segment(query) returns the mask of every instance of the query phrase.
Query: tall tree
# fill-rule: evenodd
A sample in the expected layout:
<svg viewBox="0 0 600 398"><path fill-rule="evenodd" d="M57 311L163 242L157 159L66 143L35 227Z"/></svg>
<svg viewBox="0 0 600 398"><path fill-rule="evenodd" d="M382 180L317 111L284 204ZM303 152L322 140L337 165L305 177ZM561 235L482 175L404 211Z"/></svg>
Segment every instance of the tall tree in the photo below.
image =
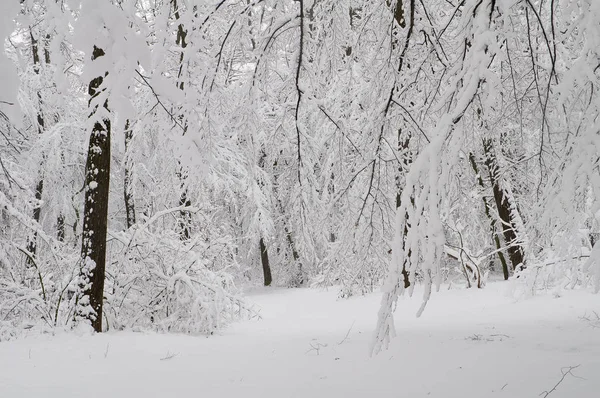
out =
<svg viewBox="0 0 600 398"><path fill-rule="evenodd" d="M190 11L180 9L181 5L178 4L177 0L172 0L173 12L175 16L177 27L176 44L180 46L180 50L179 65L177 77L177 87L182 91L188 88L184 83L184 77L183 75L185 67L184 62L186 48L188 47L187 38L188 32L181 20L181 15L182 11ZM179 200L179 206L186 207L190 207L192 203L190 199L187 184L187 172L180 163L178 165L179 169L176 173L180 181L180 186L181 190ZM179 229L180 239L184 241L189 240L191 236L191 215L189 211L183 210L179 212ZM181 115L184 136L188 128L188 122L186 117Z"/></svg>
<svg viewBox="0 0 600 398"><path fill-rule="evenodd" d="M102 332L102 314L105 274L107 224L110 175L110 138L111 130L110 111L108 105L108 99L101 95L106 88L102 86L104 79L109 73L105 72L104 76L100 75L92 79L88 86L90 116L93 126L89 141L85 173L85 196L79 289L81 289L78 301L77 316L90 322L96 332ZM92 61L96 61L105 55L105 50L94 45L92 55Z"/></svg>
<svg viewBox="0 0 600 398"><path fill-rule="evenodd" d="M39 40L34 35L32 26L29 29L34 72L39 78L41 65L39 53ZM36 185L35 194L36 204L35 202L33 213L33 218L36 223L40 223L42 197L44 184L43 173L39 178ZM42 100L41 89L38 87L37 96L38 104L37 116L36 118L38 134L43 134L45 127L44 115L42 109ZM37 231L34 231L33 236L30 237L27 247L28 254L27 259L28 266L32 266L35 261L37 250ZM49 56L46 50L46 60L48 64ZM43 164L41 166L43 169Z"/></svg>

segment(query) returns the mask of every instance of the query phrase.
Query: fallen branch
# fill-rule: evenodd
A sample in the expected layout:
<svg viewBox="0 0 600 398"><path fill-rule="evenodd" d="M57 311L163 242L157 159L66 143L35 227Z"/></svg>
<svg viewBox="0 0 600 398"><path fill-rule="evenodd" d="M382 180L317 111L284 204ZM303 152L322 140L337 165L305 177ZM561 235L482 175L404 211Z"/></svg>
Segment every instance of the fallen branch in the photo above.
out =
<svg viewBox="0 0 600 398"><path fill-rule="evenodd" d="M168 352L167 352L166 356L162 358L160 358L161 361L168 360L173 358L177 356L178 354L179 353L174 353L172 354Z"/></svg>
<svg viewBox="0 0 600 398"><path fill-rule="evenodd" d="M345 336L338 344L339 345L343 344L347 339L352 329L355 322L354 320L352 324L350 327L347 332Z"/></svg>
<svg viewBox="0 0 600 398"><path fill-rule="evenodd" d="M328 346L328 344L321 343L317 341L313 344L312 342L310 343L309 344L311 348L305 352L308 353L312 351L316 351L316 356L320 355L320 350Z"/></svg>
<svg viewBox="0 0 600 398"><path fill-rule="evenodd" d="M565 368L561 368L562 376L558 382L551 389L547 391L544 391L538 395L542 396L544 398L548 397L552 392L556 391L557 387L563 382L567 375L570 375L577 378L582 378L573 374L572 371L580 366L581 365L578 365L574 366L570 366Z"/></svg>

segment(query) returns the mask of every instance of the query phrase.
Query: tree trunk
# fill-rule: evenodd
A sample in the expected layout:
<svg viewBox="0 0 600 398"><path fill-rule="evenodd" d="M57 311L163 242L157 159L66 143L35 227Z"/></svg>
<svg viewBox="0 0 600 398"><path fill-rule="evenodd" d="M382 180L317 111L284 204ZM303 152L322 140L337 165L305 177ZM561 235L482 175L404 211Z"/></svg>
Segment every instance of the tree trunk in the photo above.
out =
<svg viewBox="0 0 600 398"><path fill-rule="evenodd" d="M191 236L191 232L190 228L191 224L191 214L187 211L180 211L179 225L180 229L180 240L185 241L189 240ZM188 198L187 193L184 182L181 183L182 191L179 200L179 206L184 206L188 207L191 206L191 202ZM184 181L186 177L181 177L182 181Z"/></svg>
<svg viewBox="0 0 600 398"><path fill-rule="evenodd" d="M410 153L410 141L411 137L410 134L404 139L402 139L402 130L398 129L398 150L401 156L401 160L398 169L396 179L396 210L401 206L401 196L405 183L404 175L408 172L409 167L412 162L412 157ZM404 288L410 287L409 275L406 266L411 254L409 250L408 258L404 260L401 272L403 276ZM405 250L405 242L408 231L409 225L408 212L405 213L406 223L403 233L402 250Z"/></svg>
<svg viewBox="0 0 600 398"><path fill-rule="evenodd" d="M78 299L77 318L89 321L96 332L102 332L102 313L105 272L107 226L110 173L110 139L111 127L110 120L104 118L95 121L90 137L86 163L85 182L85 198L82 240L80 279L80 295ZM92 102L100 93L103 77L99 75L90 82L88 92L90 96L89 105L92 112L90 117L98 118L97 113L99 105L92 106ZM92 60L96 59L105 55L103 49L94 46ZM108 101L103 104L105 114L109 112Z"/></svg>
<svg viewBox="0 0 600 398"><path fill-rule="evenodd" d="M44 184L43 176L40 176L37 184L36 185L35 195L36 201L33 211L33 218L37 224L40 222L41 212L41 203ZM39 76L40 72L40 62L38 40L34 38L33 31L30 27L30 35L33 60L33 68L35 73ZM29 237L27 247L27 251L30 253L26 260L28 265L33 267L37 252L37 231L34 231L33 236ZM37 92L38 101L37 124L38 134L40 135L44 132L45 124L42 108L42 98L40 88Z"/></svg>
<svg viewBox="0 0 600 398"><path fill-rule="evenodd" d="M292 235L292 231L288 228L286 212L280 199L278 196L277 181L277 177L275 174L275 181L273 185L273 191L279 211L282 216L282 223L287 242L292 253L292 256L295 264L297 264L297 272L296 279L294 283L299 286L304 284L305 280L303 266L300 260L300 256L295 243L294 239ZM277 162L274 164L277 165Z"/></svg>
<svg viewBox="0 0 600 398"><path fill-rule="evenodd" d="M403 28L405 28L406 27L405 14L403 3L404 0L397 0L395 9L394 10L394 18L399 26ZM389 6L393 5L391 0L387 0L387 5ZM411 7L414 7L414 0L412 0L411 3Z"/></svg>
<svg viewBox="0 0 600 398"><path fill-rule="evenodd" d="M522 247L517 242L517 236L515 232L515 227L513 221L514 218L512 212L515 210L511 208L509 199L502 188L499 180L497 160L493 150L493 144L490 138L484 138L483 142L484 152L486 156L485 163L488 169L491 185L492 185L494 198L502 225L502 229L505 243L508 247L507 251L510 259L513 270L523 263L524 256Z"/></svg>
<svg viewBox="0 0 600 398"><path fill-rule="evenodd" d="M57 217L57 221L56 225L57 231L57 238L60 242L64 242L65 238L65 216L60 211ZM43 48L45 64L48 65L50 64L51 60L49 48L51 38L50 34L46 34ZM59 119L57 115L54 115L55 123L58 123ZM64 164L64 154L61 154L61 160ZM56 84L53 84L53 87L56 88Z"/></svg>
<svg viewBox="0 0 600 398"><path fill-rule="evenodd" d="M496 219L492 216L489 202L487 197L483 195L483 201L484 205L485 213L490 223L490 227L493 237L497 252L497 255L500 261L502 267L504 279L507 280L509 277L509 272L507 263L504 254L501 250L502 246L501 245L500 238L496 229ZM477 176L479 185L485 190L485 185L482 176L480 175L476 160L474 155L470 152L469 158L471 165L474 171Z"/></svg>
<svg viewBox="0 0 600 398"><path fill-rule="evenodd" d="M56 225L57 231L57 240L61 242L64 242L65 236L65 220L64 215L60 214L59 214L57 218L57 227Z"/></svg>
<svg viewBox="0 0 600 398"><path fill-rule="evenodd" d="M264 281L264 286L270 286L272 282L271 268L270 267L269 258L267 248L262 237L261 237L259 241L259 245L261 256L261 260L263 269Z"/></svg>
<svg viewBox="0 0 600 398"><path fill-rule="evenodd" d="M180 46L182 51L181 52L179 62L178 81L176 85L180 90L184 91L184 82L180 80L183 72L184 62L184 51L187 46L187 31L182 23L179 23L178 26L176 40L176 44ZM180 240L185 241L189 240L191 236L191 216L189 212L185 211L180 211L179 224L179 228ZM181 170L176 173L180 181L181 191L179 199L179 206L191 206L191 202L188 197L188 192L185 180L186 180L185 171ZM180 19L179 7L176 0L172 0L172 4L175 18L178 22ZM183 120L184 131L183 134L185 135L187 128L187 120Z"/></svg>
<svg viewBox="0 0 600 398"><path fill-rule="evenodd" d="M335 176L333 172L332 172L330 176L330 180L328 186L328 193L331 198L335 196L336 189L335 191L335 185L334 180L335 182ZM332 243L336 242L336 235L334 231L330 230L329 238L329 242ZM335 205L333 209L337 209L337 205L336 207ZM336 213L338 212L334 210Z"/></svg>
<svg viewBox="0 0 600 398"><path fill-rule="evenodd" d="M410 151L410 141L412 137L410 130L403 140L402 129L398 129L398 136L397 140L398 148L402 158L398 167L398 173L396 177L397 190L396 197L396 210L401 206L401 197L402 191L405 187L405 176L412 162L412 155ZM406 34L404 46L400 54L398 69L398 73L403 72L404 62L406 52L409 46L414 27L415 4L414 0L410 0L410 22ZM403 29L406 28L405 13L403 0L397 0L396 6L393 13L398 26ZM409 250L403 263L401 272L403 276L404 288L410 287L410 281L408 272L406 266L412 254ZM405 242L410 226L410 221L407 211L404 216L406 220L403 233L402 250L404 251L406 246ZM396 88L395 84L390 93L386 110L386 115L389 110ZM393 49L396 50L399 44L395 37L392 41ZM411 196L411 202L414 206L414 198ZM388 6L391 6L391 1L388 1Z"/></svg>
<svg viewBox="0 0 600 398"><path fill-rule="evenodd" d="M125 127L125 151L124 174L124 199L126 214L126 223L127 229L131 228L136 222L135 207L132 189L132 177L131 164L129 154L130 143L132 138L133 133L130 127L130 121L127 119Z"/></svg>

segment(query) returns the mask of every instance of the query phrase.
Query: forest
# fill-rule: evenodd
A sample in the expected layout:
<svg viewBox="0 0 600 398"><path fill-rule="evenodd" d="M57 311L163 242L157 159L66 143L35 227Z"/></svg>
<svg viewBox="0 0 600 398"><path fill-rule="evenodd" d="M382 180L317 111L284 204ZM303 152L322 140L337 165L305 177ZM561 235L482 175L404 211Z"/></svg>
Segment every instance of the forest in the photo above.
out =
<svg viewBox="0 0 600 398"><path fill-rule="evenodd" d="M92 329L96 332L137 331L209 336L219 334L237 322L260 320L260 310L243 292L258 289L303 294L333 289L340 306L379 293L364 350L376 354L389 347L397 333L394 312L406 295L419 304L410 315L424 316L444 290L455 289L471 293L510 286L515 297L530 298L549 291L557 297L565 291L587 292L587 302L597 305L600 281L600 157L600 0L1 0L0 5L0 235L0 343L28 335ZM311 343L311 354L325 348Z"/></svg>

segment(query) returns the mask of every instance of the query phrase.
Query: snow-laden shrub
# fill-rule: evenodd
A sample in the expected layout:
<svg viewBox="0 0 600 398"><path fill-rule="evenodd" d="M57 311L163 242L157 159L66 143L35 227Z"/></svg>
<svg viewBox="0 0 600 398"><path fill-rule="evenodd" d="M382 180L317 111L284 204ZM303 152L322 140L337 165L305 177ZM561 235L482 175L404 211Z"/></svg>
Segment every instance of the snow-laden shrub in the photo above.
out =
<svg viewBox="0 0 600 398"><path fill-rule="evenodd" d="M148 226L166 213L162 212L143 224L138 225L126 232L112 234L115 239L110 244L110 265L107 269L105 292L106 299L104 313L108 328L120 329L129 328L176 332L211 334L231 321L256 315L239 296L228 269L236 268L233 252L233 246L226 236L211 240L199 235L188 241L181 241L179 234L170 230L152 232Z"/></svg>
<svg viewBox="0 0 600 398"><path fill-rule="evenodd" d="M17 200L13 200L0 192L0 205L3 225L12 227L0 231L0 340L12 339L21 335L23 331L33 329L48 330L68 323L69 315L72 308L69 304L68 289L77 273L77 262L79 257L77 249L58 240L44 233L40 225L29 218L15 205L28 197L26 193L20 195ZM28 243L32 236L37 236L37 256L33 257L29 251ZM24 211L31 211L28 207Z"/></svg>
<svg viewBox="0 0 600 398"><path fill-rule="evenodd" d="M578 247L572 243L567 250L554 250L548 249L538 258L531 258L526 268L518 269L510 279L508 294L518 299L531 297L541 293L546 293L550 292L558 297L563 289L569 290L582 288L587 289L591 287L596 290L598 285L594 279L594 262L596 257L593 253L598 250L598 245L591 253L588 247Z"/></svg>
<svg viewBox="0 0 600 398"><path fill-rule="evenodd" d="M236 266L231 241L226 235L212 238L206 234L196 234L192 240L181 242L178 233L172 230L153 232L151 224L170 211L160 213L125 232L112 232L107 251L108 256L104 315L108 329L122 329L127 328L162 331L211 334L233 320L257 315L238 295L232 276ZM63 243L43 233L39 226L29 220L3 196L4 216L7 223L22 225L10 234L0 234L0 341L20 337L27 331L44 332L73 325L73 311L75 307L80 258L78 247ZM28 264L27 237L34 230L38 231L38 255Z"/></svg>

